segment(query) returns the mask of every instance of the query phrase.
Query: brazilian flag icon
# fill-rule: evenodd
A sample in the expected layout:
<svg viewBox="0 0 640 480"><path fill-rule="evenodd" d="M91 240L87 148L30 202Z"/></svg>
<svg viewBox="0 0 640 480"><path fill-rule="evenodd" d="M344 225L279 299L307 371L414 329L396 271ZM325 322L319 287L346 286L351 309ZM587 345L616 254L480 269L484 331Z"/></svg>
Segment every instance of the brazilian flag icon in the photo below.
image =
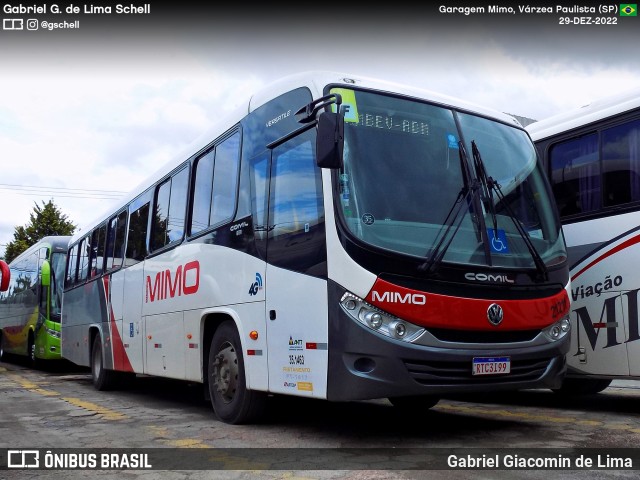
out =
<svg viewBox="0 0 640 480"><path fill-rule="evenodd" d="M620 16L637 16L637 4L620 4Z"/></svg>

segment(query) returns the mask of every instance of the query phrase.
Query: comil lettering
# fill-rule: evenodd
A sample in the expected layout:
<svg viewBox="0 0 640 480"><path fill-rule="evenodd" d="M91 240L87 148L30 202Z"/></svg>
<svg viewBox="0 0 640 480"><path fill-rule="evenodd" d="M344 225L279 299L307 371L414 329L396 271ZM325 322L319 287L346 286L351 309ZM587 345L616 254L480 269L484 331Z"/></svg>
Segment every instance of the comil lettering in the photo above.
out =
<svg viewBox="0 0 640 480"><path fill-rule="evenodd" d="M372 300L377 301L391 303L398 303L407 304L422 305L426 304L426 296L423 294L414 293L416 294L409 293L403 294L399 292L388 292L390 291L380 293L376 291L372 291Z"/></svg>
<svg viewBox="0 0 640 480"><path fill-rule="evenodd" d="M494 274L472 273L465 273L465 277L467 280L484 282L505 283L515 283L513 279L504 274Z"/></svg>
<svg viewBox="0 0 640 480"><path fill-rule="evenodd" d="M198 291L199 287L200 266L198 261L192 261L182 265L178 266L174 273L169 269L156 273L152 283L151 275L146 277L146 289L145 302L150 302L159 301L178 296L194 294Z"/></svg>

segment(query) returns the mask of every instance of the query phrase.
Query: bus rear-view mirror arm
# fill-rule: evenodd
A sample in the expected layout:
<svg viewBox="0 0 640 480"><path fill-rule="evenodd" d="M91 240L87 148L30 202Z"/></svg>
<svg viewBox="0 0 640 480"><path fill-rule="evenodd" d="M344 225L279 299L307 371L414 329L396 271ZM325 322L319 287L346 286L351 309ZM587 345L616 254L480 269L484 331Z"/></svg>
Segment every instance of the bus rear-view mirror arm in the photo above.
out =
<svg viewBox="0 0 640 480"><path fill-rule="evenodd" d="M317 165L321 168L341 168L343 156L344 134L344 115L347 107L342 105L342 95L335 93L319 98L299 109L295 114L299 123L306 124L314 122L317 124L316 151ZM336 112L323 110L332 105L336 105Z"/></svg>

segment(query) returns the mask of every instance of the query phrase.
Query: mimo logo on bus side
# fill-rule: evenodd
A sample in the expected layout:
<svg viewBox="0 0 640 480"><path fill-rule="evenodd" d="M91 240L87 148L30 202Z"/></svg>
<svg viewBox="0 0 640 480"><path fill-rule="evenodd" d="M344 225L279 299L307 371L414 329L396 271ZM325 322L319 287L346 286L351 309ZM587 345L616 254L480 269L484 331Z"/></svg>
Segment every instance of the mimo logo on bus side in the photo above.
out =
<svg viewBox="0 0 640 480"><path fill-rule="evenodd" d="M173 273L170 268L156 273L154 279L149 275L146 276L146 283L145 302L153 302L184 295L188 295L196 293L199 288L200 266L199 261L192 261L182 265L178 266Z"/></svg>

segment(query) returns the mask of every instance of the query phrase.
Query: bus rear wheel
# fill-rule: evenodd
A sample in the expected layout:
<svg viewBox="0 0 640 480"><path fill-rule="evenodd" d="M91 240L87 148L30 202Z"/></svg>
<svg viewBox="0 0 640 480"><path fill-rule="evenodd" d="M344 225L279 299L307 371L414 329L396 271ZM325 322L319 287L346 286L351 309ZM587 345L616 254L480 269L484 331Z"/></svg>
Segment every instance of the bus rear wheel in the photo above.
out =
<svg viewBox="0 0 640 480"><path fill-rule="evenodd" d="M219 326L212 339L208 362L208 387L211 400L214 411L219 418L226 423L233 424L247 423L257 419L264 411L266 404L266 396L264 392L253 391L246 388L246 377L240 337L234 324L230 321L226 321Z"/></svg>
<svg viewBox="0 0 640 480"><path fill-rule="evenodd" d="M100 391L112 390L116 385L117 381L117 372L105 368L104 365L102 349L102 344L100 336L96 335L93 342L91 354L91 365L92 381L95 388Z"/></svg>

